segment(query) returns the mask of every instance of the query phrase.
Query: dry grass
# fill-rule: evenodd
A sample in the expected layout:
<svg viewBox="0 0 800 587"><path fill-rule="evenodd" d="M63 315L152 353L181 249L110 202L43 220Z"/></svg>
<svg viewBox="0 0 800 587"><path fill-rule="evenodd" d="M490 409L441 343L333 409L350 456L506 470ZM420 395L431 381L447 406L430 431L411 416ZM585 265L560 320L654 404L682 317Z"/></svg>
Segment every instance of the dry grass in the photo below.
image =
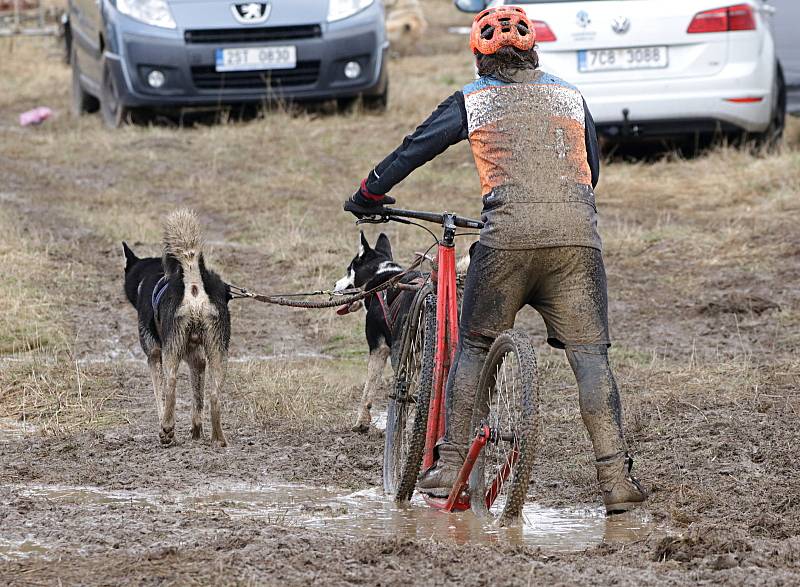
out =
<svg viewBox="0 0 800 587"><path fill-rule="evenodd" d="M41 237L30 234L23 230L19 217L10 209L0 208L0 294L0 355L22 353L46 347L59 346L64 343L64 332L58 326L59 310L56 297L45 286L45 275L56 270L48 259L46 251L47 244Z"/></svg>
<svg viewBox="0 0 800 587"><path fill-rule="evenodd" d="M7 418L25 425L37 434L53 434L62 435L104 428L120 424L124 417L114 405L122 399L118 383L122 375L120 367L86 367L75 361L70 362L64 355L56 356L38 352L21 361L7 360L0 363L0 389L2 393L0 404L0 418Z"/></svg>
<svg viewBox="0 0 800 587"><path fill-rule="evenodd" d="M336 369L332 370L328 361L309 360L303 361L291 360L283 361L270 361L250 362L232 367L229 381L231 397L231 402L235 404L238 417L245 422L267 428L275 422L294 430L308 432L319 430L346 429L353 417L352 411L342 410L342 406L352 406L356 400L356 394L360 394L361 365L353 362L336 362Z"/></svg>

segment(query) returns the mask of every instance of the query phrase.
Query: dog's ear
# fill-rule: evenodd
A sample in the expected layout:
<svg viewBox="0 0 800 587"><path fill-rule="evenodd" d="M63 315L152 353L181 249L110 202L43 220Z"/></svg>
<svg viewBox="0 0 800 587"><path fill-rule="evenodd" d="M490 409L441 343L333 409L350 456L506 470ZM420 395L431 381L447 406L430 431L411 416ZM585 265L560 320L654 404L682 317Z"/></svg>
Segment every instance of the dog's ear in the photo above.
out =
<svg viewBox="0 0 800 587"><path fill-rule="evenodd" d="M393 256L391 246L389 239L387 235L381 232L376 243L375 250L393 261Z"/></svg>
<svg viewBox="0 0 800 587"><path fill-rule="evenodd" d="M371 248L363 232L360 232L360 237L358 257L360 258L364 256L367 252L371 250Z"/></svg>
<svg viewBox="0 0 800 587"><path fill-rule="evenodd" d="M124 240L122 243L124 255L126 260L126 267L129 267L136 263L139 259L127 244Z"/></svg>

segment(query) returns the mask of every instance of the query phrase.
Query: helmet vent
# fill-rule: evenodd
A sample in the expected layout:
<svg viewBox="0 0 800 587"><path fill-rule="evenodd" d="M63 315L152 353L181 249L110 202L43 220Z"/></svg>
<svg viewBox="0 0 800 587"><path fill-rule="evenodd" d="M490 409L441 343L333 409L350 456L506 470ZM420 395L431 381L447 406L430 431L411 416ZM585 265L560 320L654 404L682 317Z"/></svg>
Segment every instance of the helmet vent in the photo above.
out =
<svg viewBox="0 0 800 587"><path fill-rule="evenodd" d="M487 55L493 54L503 47L514 47L519 50L528 51L535 47L536 33L524 10L518 7L500 7L496 8L489 8L478 14L473 21L470 44L473 53Z"/></svg>

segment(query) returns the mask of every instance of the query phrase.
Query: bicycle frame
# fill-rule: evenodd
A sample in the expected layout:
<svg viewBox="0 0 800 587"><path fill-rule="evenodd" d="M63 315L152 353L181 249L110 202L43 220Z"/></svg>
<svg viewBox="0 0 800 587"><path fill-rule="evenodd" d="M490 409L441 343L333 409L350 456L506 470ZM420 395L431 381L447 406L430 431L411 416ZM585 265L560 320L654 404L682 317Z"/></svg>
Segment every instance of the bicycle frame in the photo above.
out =
<svg viewBox="0 0 800 587"><path fill-rule="evenodd" d="M458 310L456 284L455 235L455 225L446 218L444 237L438 246L437 265L431 277L437 285L437 335L434 372L434 395L429 409L427 434L423 459L423 470L431 467L434 462L434 447L445 431L445 391L448 374L455 356L459 333L458 326Z"/></svg>
<svg viewBox="0 0 800 587"><path fill-rule="evenodd" d="M437 443L445 434L445 392L450 369L454 361L459 337L458 306L456 283L455 225L453 215L444 214L444 236L438 246L437 263L431 278L437 287L437 334L434 367L434 395L429 408L425 447L423 455L423 471L434 465L434 449ZM429 496L423 496L427 504L447 512L468 510L471 506L468 490L468 480L481 451L492 438L492 430L484 423L477 432L455 484L446 500ZM514 446L507 462L493 482L485 498L486 509L490 508L499 494L502 486L509 476L519 456L518 447Z"/></svg>
<svg viewBox="0 0 800 587"><path fill-rule="evenodd" d="M438 245L437 260L431 275L431 281L436 287L437 298L436 319L436 347L434 359L434 395L429 406L422 467L426 470L433 466L435 445L445 434L445 398L448 375L455 358L459 337L455 242L456 227L475 229L483 228L482 222L459 217L449 213L440 214L385 208L376 210L360 208L349 202L345 205L345 210L365 215L359 222L377 223L392 220L410 225L407 217L440 224L444 229L444 235ZM514 441L511 453L484 496L487 509L491 507L519 458L519 448L514 439L506 438L483 422L478 429L458 478L447 499L424 496L425 501L431 506L448 512L466 510L471 507L468 480L482 450L488 442Z"/></svg>

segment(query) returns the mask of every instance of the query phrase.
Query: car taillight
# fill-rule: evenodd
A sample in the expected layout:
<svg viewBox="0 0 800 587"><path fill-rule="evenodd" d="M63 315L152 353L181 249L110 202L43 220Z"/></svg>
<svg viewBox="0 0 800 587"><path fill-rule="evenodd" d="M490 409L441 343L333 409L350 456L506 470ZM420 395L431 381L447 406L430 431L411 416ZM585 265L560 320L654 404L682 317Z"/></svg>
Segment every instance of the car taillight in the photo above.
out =
<svg viewBox="0 0 800 587"><path fill-rule="evenodd" d="M752 7L744 4L728 7L728 17L729 21L728 26L728 31L735 31L753 30L757 29Z"/></svg>
<svg viewBox="0 0 800 587"><path fill-rule="evenodd" d="M536 36L536 41L540 43L543 42L555 42L557 39L555 35L547 23L542 21L535 21L536 20L532 21Z"/></svg>
<svg viewBox="0 0 800 587"><path fill-rule="evenodd" d="M756 23L752 7L746 3L732 6L720 8L706 11L696 14L686 31L691 34L696 33L708 33L751 30L756 30Z"/></svg>
<svg viewBox="0 0 800 587"><path fill-rule="evenodd" d="M693 19L687 31L689 33L701 33L724 32L728 31L728 8L721 8L698 13Z"/></svg>

